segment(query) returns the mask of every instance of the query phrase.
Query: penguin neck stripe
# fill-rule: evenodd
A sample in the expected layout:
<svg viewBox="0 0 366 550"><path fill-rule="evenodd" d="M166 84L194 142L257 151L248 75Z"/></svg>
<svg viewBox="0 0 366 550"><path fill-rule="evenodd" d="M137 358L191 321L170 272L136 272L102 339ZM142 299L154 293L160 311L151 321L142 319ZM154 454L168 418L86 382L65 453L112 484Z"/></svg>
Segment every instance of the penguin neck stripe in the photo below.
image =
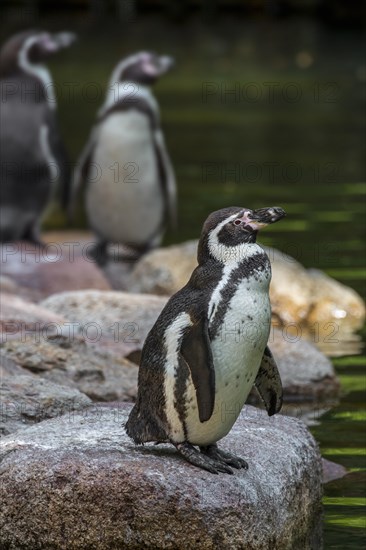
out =
<svg viewBox="0 0 366 550"><path fill-rule="evenodd" d="M121 82L123 75L123 73L127 67L135 63L139 60L140 56L140 53L133 55L121 61L117 65L113 71L112 74L111 78L109 82L109 89L113 88L116 84Z"/></svg>
<svg viewBox="0 0 366 550"><path fill-rule="evenodd" d="M215 288L211 296L208 308L208 319L210 320L214 317L218 307L221 301L221 292L225 287L228 283L229 280L232 273L238 266L238 262L234 262L224 266L221 278L218 284Z"/></svg>
<svg viewBox="0 0 366 550"><path fill-rule="evenodd" d="M50 108L55 110L57 106L51 74L44 64L33 64L29 62L28 55L29 50L33 44L37 42L38 37L32 36L27 39L24 43L18 54L18 62L19 66L23 71L39 80L42 86L44 96Z"/></svg>
<svg viewBox="0 0 366 550"><path fill-rule="evenodd" d="M227 246L219 241L219 234L222 228L230 221L236 218L238 214L235 214L230 216L218 224L216 228L209 234L208 243L208 247L211 254L218 261L225 264L234 264L234 267L241 261L249 258L263 251L256 243L243 243L233 246Z"/></svg>
<svg viewBox="0 0 366 550"><path fill-rule="evenodd" d="M130 81L119 82L111 80L110 85L109 85L105 101L104 103L98 112L98 117L102 117L110 110L119 103L124 102L134 108L134 104L138 100L143 100L147 103L154 114L158 117L159 111L158 104L149 88L143 85Z"/></svg>

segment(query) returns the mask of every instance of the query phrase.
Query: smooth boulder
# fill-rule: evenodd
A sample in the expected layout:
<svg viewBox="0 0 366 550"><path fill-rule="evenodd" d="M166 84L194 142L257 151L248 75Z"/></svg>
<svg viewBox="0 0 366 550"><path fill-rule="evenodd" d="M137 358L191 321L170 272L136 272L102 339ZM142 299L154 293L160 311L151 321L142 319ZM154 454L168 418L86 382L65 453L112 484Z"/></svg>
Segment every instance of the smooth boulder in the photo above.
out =
<svg viewBox="0 0 366 550"><path fill-rule="evenodd" d="M136 446L127 438L123 426L131 406L126 404L118 407L96 407L82 412L46 421L4 438L0 444L2 491L1 523L3 548L45 549L96 550L151 548L184 550L209 549L278 550L297 548L308 550L321 547L321 460L316 442L303 424L297 420L279 415L269 418L264 412L248 406L244 409L231 433L221 442L221 446L246 458L250 469L236 471L232 476L225 474L214 475L188 464L171 445Z"/></svg>
<svg viewBox="0 0 366 550"><path fill-rule="evenodd" d="M272 267L272 278L270 293L273 315L283 326L292 325L305 328L322 339L330 338L334 332L343 337L362 327L365 317L365 305L361 297L352 289L340 283L318 270L308 270L292 257L276 249L264 247L271 261ZM198 241L189 241L184 243L154 250L145 255L136 265L130 275L127 287L130 291L163 295L171 295L185 285L197 263L196 258ZM328 324L333 323L333 327Z"/></svg>

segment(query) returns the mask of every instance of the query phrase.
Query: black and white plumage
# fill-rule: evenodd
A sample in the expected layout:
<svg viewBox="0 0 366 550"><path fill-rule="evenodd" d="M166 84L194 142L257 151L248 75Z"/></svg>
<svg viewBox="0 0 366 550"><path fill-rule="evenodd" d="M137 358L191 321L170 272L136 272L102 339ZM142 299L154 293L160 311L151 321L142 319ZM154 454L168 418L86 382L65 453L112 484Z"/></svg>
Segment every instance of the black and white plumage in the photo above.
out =
<svg viewBox="0 0 366 550"><path fill-rule="evenodd" d="M216 443L230 431L242 408L253 385L257 387L270 416L279 411L282 403L282 387L275 361L267 345L271 319L271 308L269 298L269 287L271 276L270 262L265 252L256 242L257 231L263 226L281 219L285 214L281 208L276 207L253 210L233 206L212 213L204 224L198 248L198 265L187 284L169 300L147 337L143 348L139 372L137 401L126 424L126 432L137 443L170 441L192 463L214 473L221 472L233 473L230 467L248 467L244 460L219 450ZM200 447L200 453L194 446Z"/></svg>
<svg viewBox="0 0 366 550"><path fill-rule="evenodd" d="M62 185L64 202L66 203L70 176L69 164L63 143L59 133L56 116L56 103L52 78L44 63L48 57L71 44L75 38L74 34L66 32L52 34L47 32L27 31L18 34L9 39L1 49L0 58L1 123L0 128L1 173L0 190L0 242L22 239L39 244L39 229L41 217L51 198L53 189L58 184Z"/></svg>
<svg viewBox="0 0 366 550"><path fill-rule="evenodd" d="M82 184L86 183L86 207L90 225L96 234L98 241L94 251L94 255L99 264L104 264L108 258L107 247L109 243L117 243L132 248L138 255L160 244L167 220L175 221L176 189L174 174L160 125L159 106L150 89L151 85L171 68L173 62L170 57L157 55L147 52L141 52L122 60L114 70L109 83L105 102L98 114L97 124L92 131L89 141L81 156L74 174L74 195Z"/></svg>

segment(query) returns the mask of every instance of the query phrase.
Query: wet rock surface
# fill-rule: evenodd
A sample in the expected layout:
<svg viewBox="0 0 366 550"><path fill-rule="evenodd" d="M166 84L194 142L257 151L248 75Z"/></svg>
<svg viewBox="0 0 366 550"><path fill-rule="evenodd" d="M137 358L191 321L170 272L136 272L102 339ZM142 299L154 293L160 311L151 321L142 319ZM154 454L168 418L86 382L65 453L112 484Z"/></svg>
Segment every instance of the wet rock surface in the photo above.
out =
<svg viewBox="0 0 366 550"><path fill-rule="evenodd" d="M249 407L245 408L232 431L221 443L222 447L246 458L250 469L237 471L231 476L226 474L212 475L185 462L171 445L137 447L127 438L123 426L131 405L126 405L97 407L43 422L4 438L0 445L2 492L1 522L3 548L44 549L87 549L106 550L111 548L234 549L273 550L296 548L306 549L320 548L321 496L321 461L316 443L304 425L297 420L278 415L270 418L262 411Z"/></svg>

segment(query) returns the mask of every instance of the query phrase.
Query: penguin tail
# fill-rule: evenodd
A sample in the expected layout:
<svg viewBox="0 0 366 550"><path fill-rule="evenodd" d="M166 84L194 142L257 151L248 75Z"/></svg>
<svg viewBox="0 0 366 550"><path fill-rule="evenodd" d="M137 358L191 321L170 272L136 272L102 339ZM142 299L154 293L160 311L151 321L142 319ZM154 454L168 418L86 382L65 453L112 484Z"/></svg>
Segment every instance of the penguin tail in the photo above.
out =
<svg viewBox="0 0 366 550"><path fill-rule="evenodd" d="M163 442L168 440L167 436L165 432L151 416L147 419L135 405L132 410L128 419L124 427L128 436L137 444L143 444L147 442Z"/></svg>

